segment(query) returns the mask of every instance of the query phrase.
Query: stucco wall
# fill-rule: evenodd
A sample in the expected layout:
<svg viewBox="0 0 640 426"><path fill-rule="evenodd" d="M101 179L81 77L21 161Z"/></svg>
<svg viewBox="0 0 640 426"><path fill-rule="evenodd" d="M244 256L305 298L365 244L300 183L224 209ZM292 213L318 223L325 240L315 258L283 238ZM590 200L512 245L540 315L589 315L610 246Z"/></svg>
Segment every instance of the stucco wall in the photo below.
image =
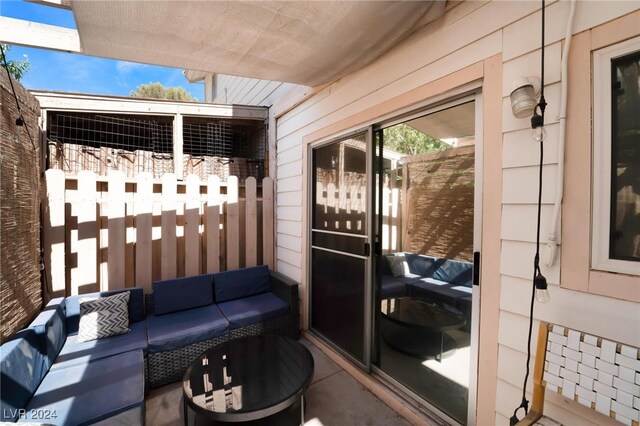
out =
<svg viewBox="0 0 640 426"><path fill-rule="evenodd" d="M277 270L302 283L303 295L306 288L306 224L305 189L307 144L319 138L371 123L393 111L405 110L420 102L412 95L424 89L422 103L439 96L438 87L444 87L461 73L471 76L476 70L483 83L484 101L484 147L494 147L484 152L484 179L497 177L496 185L485 188L483 199L483 230L484 266L495 265L495 276L483 275L483 287L492 291L483 295L479 358L483 371L495 372L492 377L479 379L478 424L507 424L513 410L519 403L526 353L526 331L535 234L538 146L531 140L528 120L513 118L508 97L511 82L518 76L539 74L540 2L489 2L464 2L371 65L334 83L277 118ZM551 268L542 268L551 285L552 303L536 308L536 317L640 346L640 336L637 330L640 305L636 302L594 294L563 280L561 288L562 245L558 262ZM548 226L553 206L557 167L558 118L560 91L560 58L569 6L567 0L549 3L547 11L545 95L549 104L546 115L548 140L545 146L543 228ZM624 16L637 31L640 14L638 2L591 1L578 3L573 33L577 34ZM546 411L564 424L606 424L608 418L549 393ZM578 177L566 176L565 180L589 180L589 173L583 170L567 169ZM584 214L584 210L564 208L564 221ZM590 152L589 141L584 139L578 151ZM496 212L501 213L500 222L491 227ZM502 83L500 88L491 86L496 78ZM582 244L577 250L588 251L589 247ZM496 112L490 109L493 101L497 101ZM494 138L501 134L502 146ZM470 82L469 78L461 78L461 84ZM575 237L562 233L565 240ZM590 102L584 98L577 103Z"/></svg>

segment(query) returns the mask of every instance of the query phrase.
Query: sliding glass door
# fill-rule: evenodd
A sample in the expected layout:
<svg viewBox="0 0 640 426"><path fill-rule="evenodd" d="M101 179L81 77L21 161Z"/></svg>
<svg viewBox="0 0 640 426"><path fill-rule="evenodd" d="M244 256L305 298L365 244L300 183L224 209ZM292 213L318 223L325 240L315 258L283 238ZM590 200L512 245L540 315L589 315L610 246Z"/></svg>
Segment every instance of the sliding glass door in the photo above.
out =
<svg viewBox="0 0 640 426"><path fill-rule="evenodd" d="M403 388L457 422L465 424L468 419L469 390L473 385L472 375L475 371L472 332L474 297L473 275L475 210L476 152L475 101L461 102L381 127L375 132L376 152L376 242L379 248L375 261L376 271L374 308L373 365Z"/></svg>
<svg viewBox="0 0 640 426"><path fill-rule="evenodd" d="M370 307L371 293L369 267L370 250L368 213L370 156L368 148L369 132L365 131L311 148L311 209L310 309L310 329L363 367L368 368L370 347Z"/></svg>

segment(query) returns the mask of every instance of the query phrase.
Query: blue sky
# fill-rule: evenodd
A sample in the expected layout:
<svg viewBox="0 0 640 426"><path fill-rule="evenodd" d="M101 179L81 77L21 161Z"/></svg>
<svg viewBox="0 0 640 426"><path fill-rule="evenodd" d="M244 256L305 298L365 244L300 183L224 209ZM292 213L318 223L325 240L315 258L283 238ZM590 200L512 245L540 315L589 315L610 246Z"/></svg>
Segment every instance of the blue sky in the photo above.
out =
<svg viewBox="0 0 640 426"><path fill-rule="evenodd" d="M139 85L158 81L167 87L181 86L202 102L204 95L204 87L202 83L191 84L183 77L181 69L170 68L73 54L18 46L12 46L7 59L22 59L23 55L27 55L30 63L30 69L23 77L21 82L26 88L47 90L126 96ZM0 0L0 15L13 18L26 20L69 28L77 28L71 11L19 1Z"/></svg>

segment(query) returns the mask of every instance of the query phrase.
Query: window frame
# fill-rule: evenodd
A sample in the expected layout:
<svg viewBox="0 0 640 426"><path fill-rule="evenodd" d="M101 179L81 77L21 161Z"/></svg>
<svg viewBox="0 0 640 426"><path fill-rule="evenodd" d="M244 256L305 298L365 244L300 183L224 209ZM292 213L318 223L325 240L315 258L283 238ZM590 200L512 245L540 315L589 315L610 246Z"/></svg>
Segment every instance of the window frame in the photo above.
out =
<svg viewBox="0 0 640 426"><path fill-rule="evenodd" d="M592 232L591 269L640 276L640 262L610 258L611 197L612 139L612 114L611 65L612 60L640 51L640 36L607 47L593 51L593 160L592 168L593 172L592 203Z"/></svg>

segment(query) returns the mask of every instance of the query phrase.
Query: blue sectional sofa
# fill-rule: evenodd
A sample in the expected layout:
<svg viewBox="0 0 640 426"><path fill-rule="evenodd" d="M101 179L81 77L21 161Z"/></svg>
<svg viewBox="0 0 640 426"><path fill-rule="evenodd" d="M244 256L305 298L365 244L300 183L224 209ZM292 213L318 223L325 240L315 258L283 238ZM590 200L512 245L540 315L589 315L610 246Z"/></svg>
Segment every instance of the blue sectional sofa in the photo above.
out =
<svg viewBox="0 0 640 426"><path fill-rule="evenodd" d="M154 282L153 293L147 295L147 319L149 384L151 388L180 380L193 359L209 348L230 339L273 332L295 338L299 336L298 284L280 274L269 271L267 265L230 271Z"/></svg>
<svg viewBox="0 0 640 426"><path fill-rule="evenodd" d="M408 265L409 273L399 276L393 276L391 269L386 259L382 259L381 298L409 296L435 300L446 303L462 311L467 317L467 324L470 324L472 293L473 264L468 262L440 258L418 254L404 252L395 254L395 256L404 256Z"/></svg>
<svg viewBox="0 0 640 426"><path fill-rule="evenodd" d="M153 293L145 295L141 288L96 293L51 300L27 329L21 331L0 347L0 368L2 384L0 421L32 422L59 425L111 424L126 425L144 425L144 394L146 389L179 380L193 360L205 350L230 339L271 332L299 338L298 285L280 274L269 271L266 265L232 271L154 282ZM78 339L80 299L113 295L128 290L129 333L83 342Z"/></svg>
<svg viewBox="0 0 640 426"><path fill-rule="evenodd" d="M17 333L15 337L0 347L0 369L2 377L1 414L2 421L32 422L59 425L109 424L144 425L144 409L145 373L144 354L147 344L143 296L143 289L129 289L130 294L128 307L131 333L80 343L77 338L79 315L79 298L114 295L120 291L97 293L51 300L28 328Z"/></svg>

